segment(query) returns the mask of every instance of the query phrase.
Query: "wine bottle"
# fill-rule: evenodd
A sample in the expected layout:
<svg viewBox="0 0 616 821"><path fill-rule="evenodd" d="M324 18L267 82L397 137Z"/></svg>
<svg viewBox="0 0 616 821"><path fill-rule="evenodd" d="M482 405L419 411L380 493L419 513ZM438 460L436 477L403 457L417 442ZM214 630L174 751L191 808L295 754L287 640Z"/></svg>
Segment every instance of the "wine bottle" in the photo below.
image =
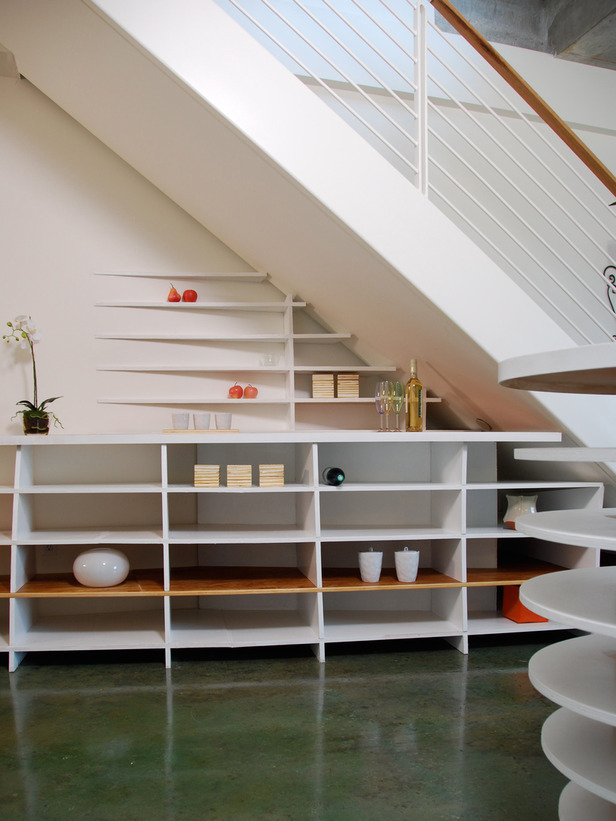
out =
<svg viewBox="0 0 616 821"><path fill-rule="evenodd" d="M423 405L422 400L423 388L422 384L417 375L417 361L413 358L410 362L410 376L405 388L406 410L406 430L410 432L417 432L423 430Z"/></svg>
<svg viewBox="0 0 616 821"><path fill-rule="evenodd" d="M337 467L329 467L324 469L322 474L324 482L329 485L336 486L340 485L344 481L345 477L344 471Z"/></svg>

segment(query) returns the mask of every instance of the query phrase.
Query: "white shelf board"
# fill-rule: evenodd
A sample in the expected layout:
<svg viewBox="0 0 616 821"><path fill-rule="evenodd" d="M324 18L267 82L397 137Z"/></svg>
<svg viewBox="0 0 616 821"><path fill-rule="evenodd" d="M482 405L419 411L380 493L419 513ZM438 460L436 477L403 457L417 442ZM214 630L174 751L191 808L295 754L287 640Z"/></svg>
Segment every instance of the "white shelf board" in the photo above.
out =
<svg viewBox="0 0 616 821"><path fill-rule="evenodd" d="M288 373L288 368L283 367L239 365L173 365L165 365L147 364L145 365L106 365L96 366L96 371L129 372L145 372L176 373L184 372L207 373L279 373L284 374Z"/></svg>
<svg viewBox="0 0 616 821"><path fill-rule="evenodd" d="M172 609L171 628L169 640L172 648L189 647L229 647L286 645L312 643L319 641L318 633L308 624L302 614L293 610L251 610L209 609Z"/></svg>
<svg viewBox="0 0 616 821"><path fill-rule="evenodd" d="M117 333L99 334L94 335L96 339L152 340L163 341L199 341L222 342L280 342L285 341L288 337L283 334L248 334L220 335L214 336L206 334L186 333L188 334L174 333L160 333L154 332L150 333L146 332L137 333L129 332L115 332Z"/></svg>
<svg viewBox="0 0 616 821"><path fill-rule="evenodd" d="M216 281L254 282L259 283L268 279L268 273L256 271L242 272L208 272L204 273L192 272L170 272L165 273L143 272L116 272L98 271L93 273L96 276L111 276L135 278L149 278L171 280L175 279L180 280L188 279L193 280Z"/></svg>
<svg viewBox="0 0 616 821"><path fill-rule="evenodd" d="M164 625L163 610L162 606L156 610L127 611L104 613L80 613L76 615L49 616L34 623L25 635L18 637L11 648L17 651L43 650L47 651L140 648L164 648Z"/></svg>
<svg viewBox="0 0 616 821"><path fill-rule="evenodd" d="M392 365L339 365L329 364L327 365L294 365L293 370L297 373L371 373L396 372L396 367ZM375 399L373 395L370 400L374 403Z"/></svg>
<svg viewBox="0 0 616 821"><path fill-rule="evenodd" d="M584 393L610 395L615 392L616 366L616 347L612 341L608 343L594 344L522 356L502 361L498 368L499 383L506 387L528 390L569 393Z"/></svg>
<svg viewBox="0 0 616 821"><path fill-rule="evenodd" d="M16 489L16 495L22 495L73 494L77 495L84 494L160 494L162 490L162 483L154 484L130 484L114 483L102 484L64 484L23 486Z"/></svg>
<svg viewBox="0 0 616 821"><path fill-rule="evenodd" d="M333 642L382 640L402 638L453 636L462 635L462 628L430 611L416 610L393 611L389 610L327 610L327 596L325 596L324 640Z"/></svg>
<svg viewBox="0 0 616 821"><path fill-rule="evenodd" d="M602 487L602 483L598 482L574 481L504 481L475 483L468 483L466 486L469 491L490 489L523 491L549 489L564 489L586 487L590 486L595 487Z"/></svg>
<svg viewBox="0 0 616 821"><path fill-rule="evenodd" d="M590 635L565 641L545 647L534 654L529 664L529 677L534 687L547 698L559 705L588 718L616 727L616 690L613 685L616 678L616 640L598 636Z"/></svg>
<svg viewBox="0 0 616 821"><path fill-rule="evenodd" d="M517 623L495 611L481 611L476 610L468 612L468 635L490 635L510 633L547 631L565 629L570 629L563 625L552 621L546 622Z"/></svg>
<svg viewBox="0 0 616 821"><path fill-rule="evenodd" d="M231 405L239 408L244 407L249 403L253 406L258 405L290 405L290 400L286 398L263 399L259 398L243 400L232 399L227 397L208 397L203 395L187 396L165 396L151 397L136 396L128 397L124 396L114 397L97 397L97 402L101 404L131 404L135 405L148 404L160 405L168 407L173 407L186 404L198 406L205 405Z"/></svg>
<svg viewBox="0 0 616 821"><path fill-rule="evenodd" d="M462 537L460 531L453 531L440 528L410 526L402 526L382 525L375 527L352 528L344 525L336 526L329 524L321 528L321 540L333 542L338 541L374 541L436 539L458 539Z"/></svg>
<svg viewBox="0 0 616 821"><path fill-rule="evenodd" d="M143 301L110 301L96 303L94 307L115 308L148 308L168 310L187 310L257 312L283 312L292 307L306 307L306 302L284 302L280 301L264 302L241 302L237 301L219 302L198 301L194 302L169 302L163 301L159 302Z"/></svg>
<svg viewBox="0 0 616 821"><path fill-rule="evenodd" d="M220 487L196 487L190 484L180 485L169 485L166 491L170 494L177 493L206 493L241 494L264 493L268 494L291 493L314 493L314 486L289 483L281 487L261 487L257 484L247 487L228 487L222 483ZM258 483L258 472L255 471L255 475L252 480Z"/></svg>
<svg viewBox="0 0 616 821"><path fill-rule="evenodd" d="M616 821L616 805L590 793L571 781L562 791L559 802L559 821L581 821L585 820L592 821Z"/></svg>
<svg viewBox="0 0 616 821"><path fill-rule="evenodd" d="M616 637L616 567L595 567L554 572L524 582L520 589L520 600L528 608L542 616L553 619L577 629L606 636Z"/></svg>
<svg viewBox="0 0 616 821"><path fill-rule="evenodd" d="M383 492L395 492L408 491L412 492L421 491L457 491L461 488L459 483L400 482L346 482L337 486L332 486L324 484L319 484L319 489L321 493L335 493L344 494L348 493Z"/></svg>
<svg viewBox="0 0 616 821"><path fill-rule="evenodd" d="M325 344L336 343L351 339L352 335L349 333L335 333L293 333L291 336L294 341L301 343L312 343Z"/></svg>
<svg viewBox="0 0 616 821"><path fill-rule="evenodd" d="M186 525L171 525L169 531L169 541L173 543L202 543L234 543L240 541L246 543L264 544L314 541L315 533L298 527L282 526L273 524L265 525L261 527L237 525L200 525L188 524Z"/></svg>
<svg viewBox="0 0 616 821"><path fill-rule="evenodd" d="M143 544L152 544L162 542L162 528L151 528L137 526L133 527L83 528L69 528L61 530L53 529L43 529L20 533L12 540L15 545L61 544L120 544L124 543Z"/></svg>
<svg viewBox="0 0 616 821"><path fill-rule="evenodd" d="M502 524L498 524L490 527L468 527L466 531L467 539L492 539L496 538L521 539L527 538L524 534L514 530Z"/></svg>
<svg viewBox="0 0 616 821"><path fill-rule="evenodd" d="M614 776L616 769L616 735L612 727L574 714L564 708L560 708L545 721L542 731L542 747L550 762L569 779L593 794L609 802L616 803L616 780Z"/></svg>
<svg viewBox="0 0 616 821"><path fill-rule="evenodd" d="M579 509L543 512L523 515L516 519L516 529L527 535L549 541L605 550L616 550L616 508L598 508L596 509Z"/></svg>
<svg viewBox="0 0 616 821"><path fill-rule="evenodd" d="M575 447L564 447L560 448L514 448L514 459L519 460L559 462L616 462L616 448L610 447L579 448Z"/></svg>

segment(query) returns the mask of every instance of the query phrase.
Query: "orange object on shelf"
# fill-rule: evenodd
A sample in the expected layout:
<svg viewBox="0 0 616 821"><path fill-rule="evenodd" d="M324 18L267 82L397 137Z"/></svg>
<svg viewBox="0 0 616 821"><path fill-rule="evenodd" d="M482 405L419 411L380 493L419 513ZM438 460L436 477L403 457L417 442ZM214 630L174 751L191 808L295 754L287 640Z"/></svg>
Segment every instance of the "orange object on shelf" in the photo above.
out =
<svg viewBox="0 0 616 821"><path fill-rule="evenodd" d="M519 599L519 593L520 587L515 585L503 586L503 616L517 623L526 623L547 622L547 619L536 614L524 606Z"/></svg>

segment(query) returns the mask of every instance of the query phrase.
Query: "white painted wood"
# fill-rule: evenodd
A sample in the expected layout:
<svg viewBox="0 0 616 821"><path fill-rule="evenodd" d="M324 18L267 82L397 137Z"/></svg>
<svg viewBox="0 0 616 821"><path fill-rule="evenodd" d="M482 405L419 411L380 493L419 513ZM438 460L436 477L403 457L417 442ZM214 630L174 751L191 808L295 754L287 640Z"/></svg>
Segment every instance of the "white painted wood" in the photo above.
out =
<svg viewBox="0 0 616 821"><path fill-rule="evenodd" d="M548 646L535 653L529 664L529 677L534 687L545 696L562 707L586 717L616 727L616 690L613 685L616 675L616 641L612 638L590 635Z"/></svg>
<svg viewBox="0 0 616 821"><path fill-rule="evenodd" d="M616 769L616 735L612 727L577 715L561 707L545 721L542 732L542 746L547 757L556 768L572 781L591 793L611 803L616 803L616 783L614 779L614 773Z"/></svg>
<svg viewBox="0 0 616 821"><path fill-rule="evenodd" d="M329 642L441 636L467 653L469 635L553 629L559 625L516 625L493 611L469 616L464 578L469 557L467 538L483 539L486 557L496 559L497 538L514 539L523 549L525 536L492 523L491 513L476 510L477 526L467 530L467 464L484 479L477 492L495 494L521 483L501 482L487 449L496 453L496 442L558 441L558 433L429 431L418 434L335 431L258 434L155 434L0 438L0 451L15 455L14 517L12 522L10 575L13 594L37 574L68 570L71 558L82 545L122 544L136 568L158 569L164 589L161 596L101 597L94 592L86 597L7 598L5 643L14 667L28 650L162 647L168 664L174 647L230 647L304 643L317 647L321 659ZM348 568L347 579L356 570L358 545L383 545L390 574L395 550L406 544L418 546L422 564L457 581L432 588L328 590L323 584L323 568ZM314 592L241 594L208 595L172 592L174 570L201 565L207 574L207 567L294 567L314 584ZM226 464L252 464L254 485L247 488L193 488L193 465L211 463ZM284 464L286 486L270 489L257 487L257 465L271 461ZM598 487L597 483L555 483L540 483L547 491L569 493L573 503L589 503L577 491ZM348 471L348 481L338 489L322 484L321 471L332 463ZM475 469L487 457L491 466L488 472ZM563 547L565 566L575 561ZM476 446L483 456L467 458Z"/></svg>
<svg viewBox="0 0 616 821"><path fill-rule="evenodd" d="M521 516L516 521L516 529L527 535L551 541L607 550L616 550L616 508L603 508L596 510L580 510L552 511Z"/></svg>
<svg viewBox="0 0 616 821"><path fill-rule="evenodd" d="M577 784L570 782L561 793L559 804L559 815L560 821L579 821L584 818L594 821L616 821L616 805L590 793Z"/></svg>

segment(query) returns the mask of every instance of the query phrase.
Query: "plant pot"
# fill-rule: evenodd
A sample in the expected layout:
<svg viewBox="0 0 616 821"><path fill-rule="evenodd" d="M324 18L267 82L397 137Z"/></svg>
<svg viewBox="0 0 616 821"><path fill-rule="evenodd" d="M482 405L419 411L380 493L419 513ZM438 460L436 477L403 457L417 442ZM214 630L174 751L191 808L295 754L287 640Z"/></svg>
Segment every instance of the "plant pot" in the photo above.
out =
<svg viewBox="0 0 616 821"><path fill-rule="evenodd" d="M25 412L22 414L23 418L23 429L25 434L48 434L49 430L50 418L48 413L44 412L30 413Z"/></svg>

